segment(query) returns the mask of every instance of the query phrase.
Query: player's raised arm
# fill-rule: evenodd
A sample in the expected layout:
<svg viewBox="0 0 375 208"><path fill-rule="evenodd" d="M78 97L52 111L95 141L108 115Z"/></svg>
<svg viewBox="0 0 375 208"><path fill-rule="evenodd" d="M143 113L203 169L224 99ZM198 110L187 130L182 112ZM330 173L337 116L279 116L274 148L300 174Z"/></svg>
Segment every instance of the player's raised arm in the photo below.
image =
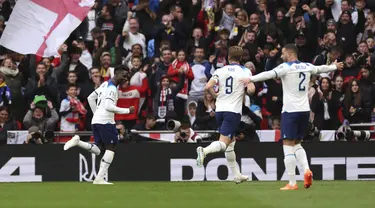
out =
<svg viewBox="0 0 375 208"><path fill-rule="evenodd" d="M317 74L331 72L337 70L342 70L344 66L345 65L341 62L337 62L337 60L335 60L335 62L331 65L325 65L317 66L313 66L313 69L312 74Z"/></svg>
<svg viewBox="0 0 375 208"><path fill-rule="evenodd" d="M97 104L96 105L96 101L98 97L98 93L95 89L88 97L87 99L90 107L93 113L95 113Z"/></svg>
<svg viewBox="0 0 375 208"><path fill-rule="evenodd" d="M116 106L115 103L116 98L117 88L113 86L112 86L108 88L109 91L107 96L104 99L104 107L107 111L112 112L118 114L128 114L132 113L133 110L134 112L134 106L131 110L131 108L121 108Z"/></svg>

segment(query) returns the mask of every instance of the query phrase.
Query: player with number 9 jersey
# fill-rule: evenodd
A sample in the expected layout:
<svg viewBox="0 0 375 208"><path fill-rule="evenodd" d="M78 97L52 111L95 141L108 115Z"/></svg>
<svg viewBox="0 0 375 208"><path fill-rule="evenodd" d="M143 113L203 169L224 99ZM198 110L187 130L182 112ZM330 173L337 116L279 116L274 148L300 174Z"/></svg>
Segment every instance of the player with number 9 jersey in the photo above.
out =
<svg viewBox="0 0 375 208"><path fill-rule="evenodd" d="M230 112L237 113L242 115L243 98L244 98L246 84L252 74L250 70L240 65L236 64L232 64L216 70L213 75L211 79L215 80L218 85L218 95L216 99L216 112Z"/></svg>

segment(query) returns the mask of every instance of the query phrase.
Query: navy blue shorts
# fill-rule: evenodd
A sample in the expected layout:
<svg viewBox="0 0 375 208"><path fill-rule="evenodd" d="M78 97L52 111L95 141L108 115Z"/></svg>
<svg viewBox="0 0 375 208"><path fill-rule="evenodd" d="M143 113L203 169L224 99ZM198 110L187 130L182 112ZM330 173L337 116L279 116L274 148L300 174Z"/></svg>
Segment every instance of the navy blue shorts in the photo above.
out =
<svg viewBox="0 0 375 208"><path fill-rule="evenodd" d="M310 113L311 112L291 112L293 113L283 112L281 116L281 139L293 139L302 140L305 136L307 132L308 128Z"/></svg>
<svg viewBox="0 0 375 208"><path fill-rule="evenodd" d="M118 132L115 124L92 124L92 130L95 142L95 144L99 145L103 144L106 145L110 144L114 144L114 145L118 143Z"/></svg>
<svg viewBox="0 0 375 208"><path fill-rule="evenodd" d="M231 138L235 135L237 128L238 128L241 121L241 114L230 112L216 112L215 116L219 132L221 134L230 138Z"/></svg>

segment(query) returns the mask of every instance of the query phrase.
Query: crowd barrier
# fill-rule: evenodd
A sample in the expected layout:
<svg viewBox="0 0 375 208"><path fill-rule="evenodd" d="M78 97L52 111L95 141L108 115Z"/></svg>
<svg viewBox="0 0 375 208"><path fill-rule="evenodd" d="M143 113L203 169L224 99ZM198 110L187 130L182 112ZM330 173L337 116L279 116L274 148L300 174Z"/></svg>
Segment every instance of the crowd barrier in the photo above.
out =
<svg viewBox="0 0 375 208"><path fill-rule="evenodd" d="M106 177L111 181L224 181L233 179L226 165L226 160L223 153L208 155L203 168L198 168L195 161L197 144L139 143L141 144L122 144L117 147L115 158ZM91 182L96 176L101 157L84 151L78 148L73 148L68 151L63 151L63 145L57 144L51 145L8 145L0 146L0 182L33 182L56 181L72 181ZM375 143L369 142L350 143L346 142L311 142L304 144L311 168L314 173L314 180L375 180ZM250 176L250 180L271 181L288 179L284 167L284 158L281 143L263 143L237 142L236 147L237 162L243 174ZM302 180L301 170L299 166L297 179Z"/></svg>
<svg viewBox="0 0 375 208"><path fill-rule="evenodd" d="M172 131L142 131L132 130L131 132L147 138L152 139L156 141L160 141L171 142L174 138L175 133ZM280 137L280 130L258 130L257 133L261 142L277 142ZM28 132L26 131L8 131L7 144L23 144L26 139ZM93 135L91 131L81 131L79 132L55 132L56 140L55 138L56 143L63 143L74 135L87 136L89 137ZM320 141L335 141L335 135L336 131L332 130L328 131L320 131ZM194 131L204 138L208 137L208 135L212 134L217 133L217 131L209 130L204 131Z"/></svg>

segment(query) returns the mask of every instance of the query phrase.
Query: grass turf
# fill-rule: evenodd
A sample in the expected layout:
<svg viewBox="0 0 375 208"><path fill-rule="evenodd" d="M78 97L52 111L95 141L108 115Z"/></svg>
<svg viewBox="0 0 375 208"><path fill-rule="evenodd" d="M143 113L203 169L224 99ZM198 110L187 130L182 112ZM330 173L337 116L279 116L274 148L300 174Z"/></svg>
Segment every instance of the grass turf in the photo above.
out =
<svg viewBox="0 0 375 208"><path fill-rule="evenodd" d="M375 208L375 181L336 181L328 182L316 181L311 188L307 190L303 189L303 184L299 182L300 190L283 192L278 190L286 182L249 182L238 185L228 182L118 182L111 186L95 186L89 183L68 182L50 183L6 183L0 184L0 208L27 208L31 207L40 208L72 208L78 207L101 208L105 207L112 208L202 208L268 208L289 208L293 207L316 208Z"/></svg>

